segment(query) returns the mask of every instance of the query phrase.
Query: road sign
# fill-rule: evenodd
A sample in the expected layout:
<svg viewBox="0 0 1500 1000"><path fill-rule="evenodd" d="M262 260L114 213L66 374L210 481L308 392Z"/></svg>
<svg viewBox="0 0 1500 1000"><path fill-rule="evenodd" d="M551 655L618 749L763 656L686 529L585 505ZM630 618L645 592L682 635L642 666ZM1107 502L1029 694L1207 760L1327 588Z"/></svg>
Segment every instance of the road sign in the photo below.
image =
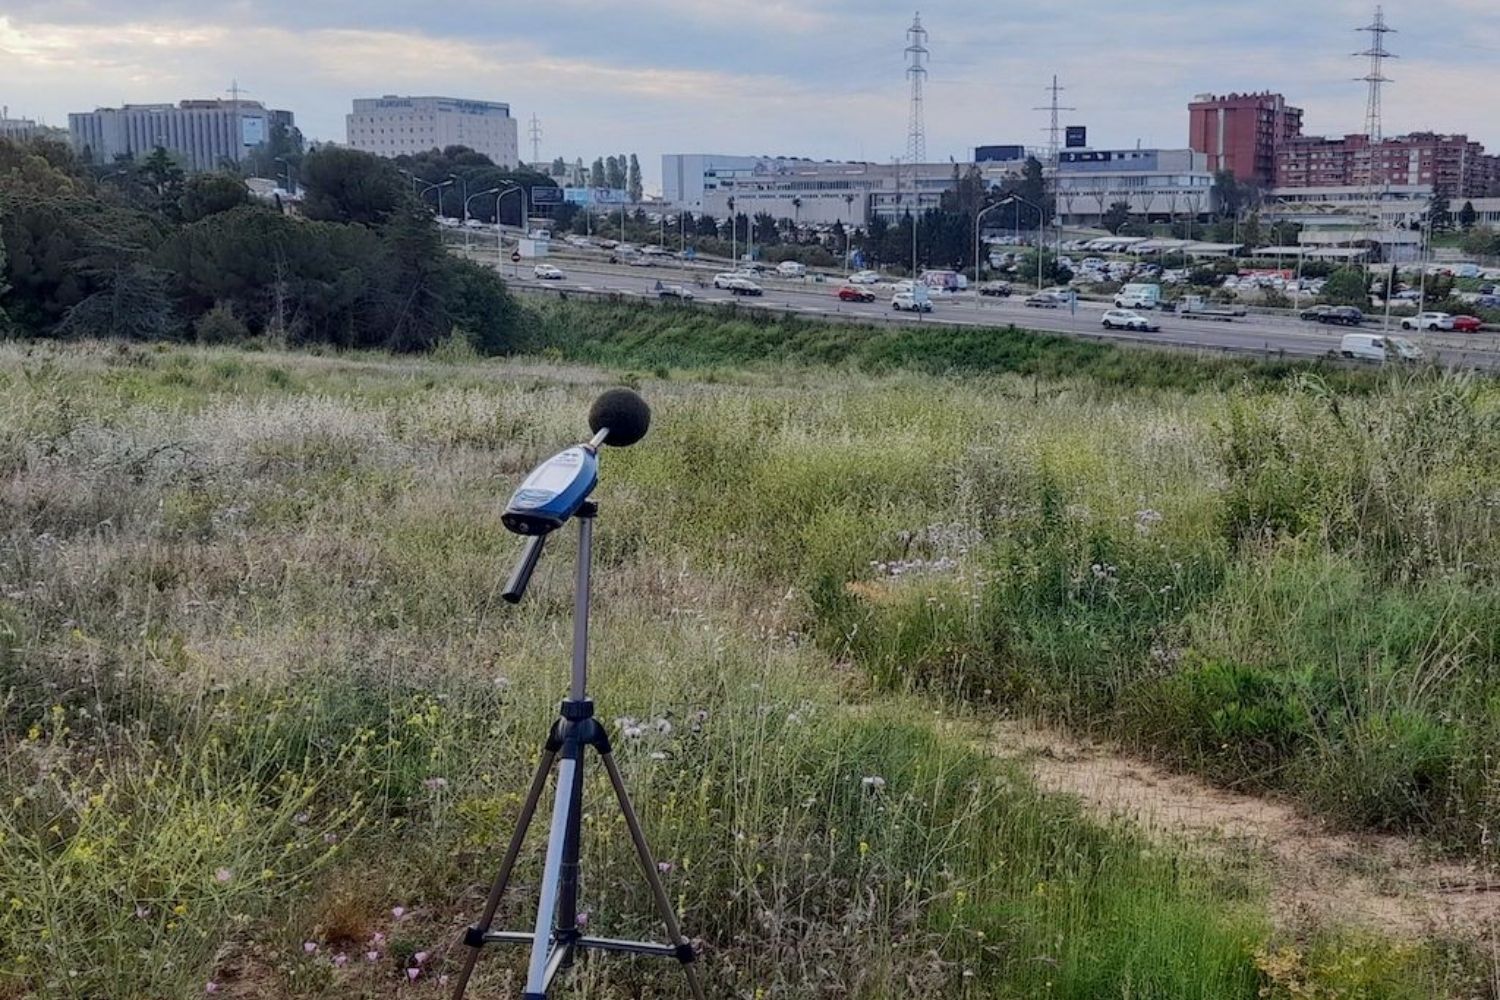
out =
<svg viewBox="0 0 1500 1000"><path fill-rule="evenodd" d="M546 207L560 205L563 201L563 190L555 186L543 186L537 185L530 188L531 203L532 207Z"/></svg>
<svg viewBox="0 0 1500 1000"><path fill-rule="evenodd" d="M1066 126L1065 131L1065 147L1070 149L1087 147L1087 128L1083 126Z"/></svg>

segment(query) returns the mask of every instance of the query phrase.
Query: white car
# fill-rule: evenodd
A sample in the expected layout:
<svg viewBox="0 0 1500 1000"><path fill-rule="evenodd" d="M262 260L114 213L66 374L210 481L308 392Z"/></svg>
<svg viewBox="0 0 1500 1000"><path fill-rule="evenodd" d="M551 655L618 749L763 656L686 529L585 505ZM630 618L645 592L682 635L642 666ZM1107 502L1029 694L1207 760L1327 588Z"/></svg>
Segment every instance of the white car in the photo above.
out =
<svg viewBox="0 0 1500 1000"><path fill-rule="evenodd" d="M860 285L877 284L880 280L880 276L877 272L870 270L863 270L849 276L847 280L849 284Z"/></svg>
<svg viewBox="0 0 1500 1000"><path fill-rule="evenodd" d="M1340 345L1340 354L1346 358L1379 362L1394 360L1405 362L1417 362L1426 358L1422 349L1405 338L1361 333L1351 333L1343 335Z"/></svg>
<svg viewBox="0 0 1500 1000"><path fill-rule="evenodd" d="M1102 315L1102 326L1106 329L1120 329L1144 332L1154 332L1159 331L1160 325L1131 310L1109 310Z"/></svg>
<svg viewBox="0 0 1500 1000"><path fill-rule="evenodd" d="M734 281L741 280L745 280L743 275L732 272L724 272L716 275L713 281L714 288L721 290L729 289Z"/></svg>
<svg viewBox="0 0 1500 1000"><path fill-rule="evenodd" d="M932 312L932 304L930 299L918 299L912 292L904 291L895 294L891 301L893 311L924 312Z"/></svg>
<svg viewBox="0 0 1500 1000"><path fill-rule="evenodd" d="M535 278L545 280L561 280L565 278L564 272L555 266L548 264L536 264L533 271Z"/></svg>
<svg viewBox="0 0 1500 1000"><path fill-rule="evenodd" d="M1454 319L1452 315L1444 312L1424 312L1402 320L1401 325L1402 330L1452 330L1454 326Z"/></svg>

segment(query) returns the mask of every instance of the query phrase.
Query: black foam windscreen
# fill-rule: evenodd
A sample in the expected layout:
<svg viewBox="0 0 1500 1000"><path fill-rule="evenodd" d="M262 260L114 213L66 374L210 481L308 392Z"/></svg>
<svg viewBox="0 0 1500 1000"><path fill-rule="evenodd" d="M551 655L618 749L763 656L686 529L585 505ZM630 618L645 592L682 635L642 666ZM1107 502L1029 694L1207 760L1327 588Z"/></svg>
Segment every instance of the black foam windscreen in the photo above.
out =
<svg viewBox="0 0 1500 1000"><path fill-rule="evenodd" d="M635 443L645 436L650 424L650 408L641 396L629 389L615 388L602 393L594 402L589 412L588 419L590 429L595 433L607 427L609 432L605 440L606 445L624 447Z"/></svg>

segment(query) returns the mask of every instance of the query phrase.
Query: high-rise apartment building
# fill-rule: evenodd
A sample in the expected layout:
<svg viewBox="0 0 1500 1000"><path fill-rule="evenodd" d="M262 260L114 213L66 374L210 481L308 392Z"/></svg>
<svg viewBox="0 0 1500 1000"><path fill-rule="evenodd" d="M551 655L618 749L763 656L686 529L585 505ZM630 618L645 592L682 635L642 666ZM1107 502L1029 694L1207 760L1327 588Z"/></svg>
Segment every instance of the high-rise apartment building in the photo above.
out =
<svg viewBox="0 0 1500 1000"><path fill-rule="evenodd" d="M352 111L346 118L348 144L353 148L388 157L418 154L455 145L465 146L487 156L498 166L513 168L519 164L518 129L508 104L443 97L405 97L387 95L380 98L354 100Z"/></svg>
<svg viewBox="0 0 1500 1000"><path fill-rule="evenodd" d="M1287 104L1282 94L1265 92L1253 94L1200 95L1189 105L1190 123L1189 148L1206 155L1209 172L1230 171L1241 183L1253 183L1269 189L1274 183L1279 151L1288 140L1301 134L1303 110Z"/></svg>
<svg viewBox="0 0 1500 1000"><path fill-rule="evenodd" d="M214 170L227 163L238 163L247 151L268 140L272 126L295 127L292 112L268 109L255 100L186 100L175 106L170 104L128 105L68 115L70 136L75 149L95 162L107 163L121 156L143 157L162 146L191 171Z"/></svg>
<svg viewBox="0 0 1500 1000"><path fill-rule="evenodd" d="M1277 181L1278 188L1346 187L1352 188L1426 186L1439 196L1451 199L1485 197L1500 183L1500 157L1485 154L1483 146L1464 135L1445 135L1423 132L1371 142L1368 136L1356 134L1339 138L1300 136L1284 145L1278 158Z"/></svg>

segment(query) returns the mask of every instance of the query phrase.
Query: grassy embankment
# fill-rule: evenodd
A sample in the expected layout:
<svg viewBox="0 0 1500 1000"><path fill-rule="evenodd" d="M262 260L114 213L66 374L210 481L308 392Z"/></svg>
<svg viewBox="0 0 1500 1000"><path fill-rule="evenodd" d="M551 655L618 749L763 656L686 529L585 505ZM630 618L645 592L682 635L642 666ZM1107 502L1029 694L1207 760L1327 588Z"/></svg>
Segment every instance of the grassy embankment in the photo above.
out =
<svg viewBox="0 0 1500 1000"><path fill-rule="evenodd" d="M1228 745L1281 752L1234 756L1173 743L1191 764L1328 775L1363 735L1416 718L1460 746L1473 716L1437 714L1489 695L1477 672L1488 533L1453 509L1487 487L1482 394L1458 386L1396 386L1359 401L1298 390L1136 394L1093 381L814 374L757 375L758 386L675 382L650 385L659 418L648 445L609 455L599 536L595 692L606 713L642 721L620 752L687 924L710 944L704 961L713 996L1418 997L1478 992L1464 959L1438 942L1402 945L1313 931L1295 941L1269 931L1252 884L1084 820L984 758L905 686L1025 703L1139 734L1201 738L1229 720ZM0 816L0 993L64 997L196 996L212 980L229 996L437 995L452 939L477 907L565 674L569 578L562 544L526 606L509 610L496 595L517 546L496 517L516 475L579 431L593 376L579 369L104 347L26 352L11 344L0 358L0 660L6 812ZM1436 478L1382 467L1386 503L1320 528L1383 432L1408 428L1433 407L1472 436L1421 441L1421 461L1463 463ZM588 853L591 929L649 934L649 909L598 787ZM675 987L675 970L601 961L583 973L598 998ZM1317 668L1342 670L1344 716L1314 716ZM484 967L491 989L510 983L514 964L492 951ZM1407 801L1404 771L1384 766L1386 803ZM1364 453L1339 438L1306 452L1323 427L1350 426ZM1430 803L1489 802L1437 781ZM1331 627L1375 599L1383 602L1348 630ZM1408 521L1397 491L1424 490ZM1297 628L1256 627L1292 611ZM1458 754L1420 759L1457 768Z"/></svg>

